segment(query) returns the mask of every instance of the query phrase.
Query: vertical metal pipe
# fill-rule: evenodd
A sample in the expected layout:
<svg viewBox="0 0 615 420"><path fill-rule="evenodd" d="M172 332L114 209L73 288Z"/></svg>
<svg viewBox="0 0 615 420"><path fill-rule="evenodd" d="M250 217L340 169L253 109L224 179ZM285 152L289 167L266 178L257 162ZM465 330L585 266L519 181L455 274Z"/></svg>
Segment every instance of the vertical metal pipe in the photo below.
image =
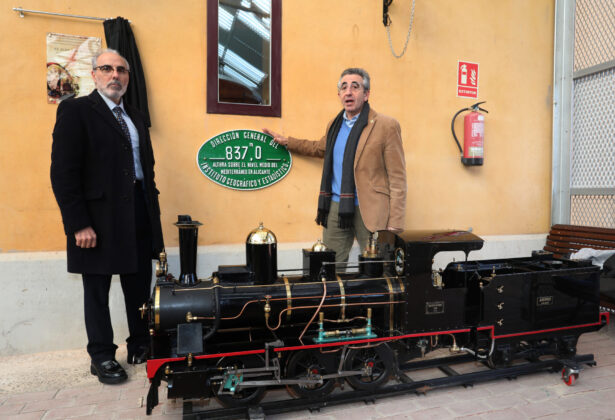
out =
<svg viewBox="0 0 615 420"><path fill-rule="evenodd" d="M562 223L567 225L570 221L570 148L572 125L573 64L574 50L574 34L575 0L557 0L555 8L554 63L553 116L552 179L551 224Z"/></svg>

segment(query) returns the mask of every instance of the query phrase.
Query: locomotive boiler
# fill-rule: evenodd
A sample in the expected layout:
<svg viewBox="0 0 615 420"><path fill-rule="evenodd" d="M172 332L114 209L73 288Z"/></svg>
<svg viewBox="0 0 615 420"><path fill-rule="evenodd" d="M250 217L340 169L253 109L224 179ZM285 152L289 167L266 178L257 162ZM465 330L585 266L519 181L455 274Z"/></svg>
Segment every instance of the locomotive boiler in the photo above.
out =
<svg viewBox="0 0 615 420"><path fill-rule="evenodd" d="M543 355L555 361L547 367L563 368L564 380L570 385L579 374L579 360L575 359L577 341L581 333L598 330L608 321L608 315L599 313L599 268L586 261L555 259L552 254L540 252L529 257L476 261L467 261L469 252L483 248L483 239L468 231L394 233L385 231L375 233L353 267L335 262L335 253L319 242L303 252L303 268L279 270L277 266L277 238L261 224L247 236L245 265L222 265L207 279L196 278L196 248L199 223L181 215L176 223L180 233L181 274L177 279L166 271L166 257L162 254L152 298L141 310L149 318L151 349L146 369L151 385L147 400L148 415L158 403L158 388L162 381L167 382L168 398L215 398L226 407L257 406L268 388L286 386L295 400L326 401L334 389L346 383L361 393L386 392L389 381L408 382L403 368L434 350L448 348L451 353L482 362L495 371L509 369L517 359L538 361ZM466 260L451 263L443 270L433 270L433 258L440 251L464 251ZM592 363L591 357L581 361Z"/></svg>

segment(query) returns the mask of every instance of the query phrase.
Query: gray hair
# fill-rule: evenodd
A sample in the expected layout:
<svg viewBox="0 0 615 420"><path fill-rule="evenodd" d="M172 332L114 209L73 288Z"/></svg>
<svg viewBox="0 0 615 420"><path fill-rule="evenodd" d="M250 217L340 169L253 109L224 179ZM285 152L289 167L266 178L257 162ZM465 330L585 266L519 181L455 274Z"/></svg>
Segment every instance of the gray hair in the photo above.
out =
<svg viewBox="0 0 615 420"><path fill-rule="evenodd" d="M125 57L122 56L118 51L114 49L107 48L101 50L95 54L92 58L92 68L95 68L97 65L97 60L99 56L105 53L113 53L121 57L122 59L125 63L127 69L130 70L130 67L128 62Z"/></svg>
<svg viewBox="0 0 615 420"><path fill-rule="evenodd" d="M337 85L338 89L341 89L341 80L344 76L348 75L352 75L352 74L361 76L363 79L363 86L366 92L370 90L370 77L366 70L359 68L346 68L342 73L339 80Z"/></svg>

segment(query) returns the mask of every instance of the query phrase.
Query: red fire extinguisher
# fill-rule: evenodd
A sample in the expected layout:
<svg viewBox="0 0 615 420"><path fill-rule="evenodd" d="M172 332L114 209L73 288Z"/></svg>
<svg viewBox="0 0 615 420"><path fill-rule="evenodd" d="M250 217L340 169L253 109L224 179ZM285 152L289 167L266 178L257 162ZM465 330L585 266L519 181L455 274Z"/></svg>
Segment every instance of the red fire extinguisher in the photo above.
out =
<svg viewBox="0 0 615 420"><path fill-rule="evenodd" d="M485 119L483 114L477 111L489 112L478 105L486 103L483 101L466 108L459 110L454 116L451 123L451 128L453 136L459 148L461 155L461 160L464 165L482 165L484 156L484 129ZM463 151L455 133L454 125L456 117L464 111L472 111L464 117L464 145Z"/></svg>

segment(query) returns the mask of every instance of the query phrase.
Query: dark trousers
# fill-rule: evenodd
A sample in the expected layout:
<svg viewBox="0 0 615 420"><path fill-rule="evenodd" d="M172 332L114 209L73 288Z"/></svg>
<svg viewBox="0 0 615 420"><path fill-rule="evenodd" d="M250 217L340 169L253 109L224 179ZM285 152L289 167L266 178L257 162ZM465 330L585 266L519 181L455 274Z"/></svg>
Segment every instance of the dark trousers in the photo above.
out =
<svg viewBox="0 0 615 420"><path fill-rule="evenodd" d="M140 307L149 300L151 291L152 263L151 253L152 247L151 230L141 183L137 182L135 186L135 213L138 262L138 272L119 275L124 296L129 332L127 340L127 348L130 353L137 352L139 348L148 346L149 338L147 319L141 319ZM113 341L113 332L109 308L109 293L111 282L111 275L89 274L83 273L85 323L88 340L87 350L92 360L98 363L114 358L117 347Z"/></svg>

